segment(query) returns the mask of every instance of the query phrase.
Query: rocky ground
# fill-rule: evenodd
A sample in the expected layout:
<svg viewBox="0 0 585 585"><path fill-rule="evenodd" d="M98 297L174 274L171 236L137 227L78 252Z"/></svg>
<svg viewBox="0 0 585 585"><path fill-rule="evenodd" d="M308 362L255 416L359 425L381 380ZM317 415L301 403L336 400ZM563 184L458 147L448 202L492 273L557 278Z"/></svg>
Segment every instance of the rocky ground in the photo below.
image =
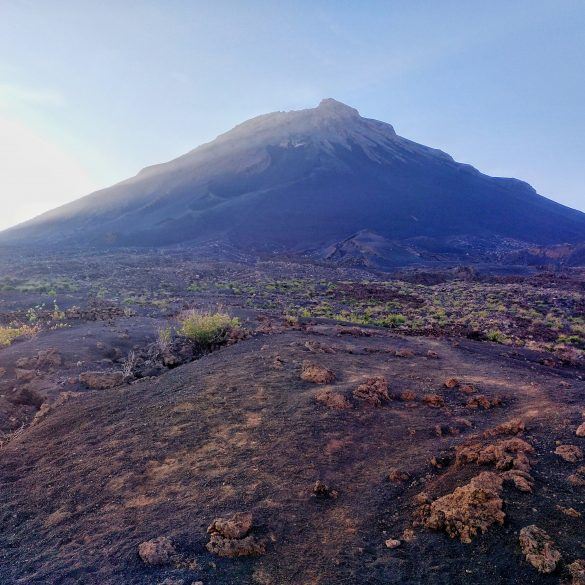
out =
<svg viewBox="0 0 585 585"><path fill-rule="evenodd" d="M234 258L221 264L177 251L172 254L56 258L35 256L18 263L8 256L0 262L0 323L10 334L0 351L0 491L0 579L2 583L208 584L457 583L583 583L585 487L585 389L582 342L583 276L578 272L509 276L454 270L391 275L284 260L255 262ZM242 327L220 347L204 348L177 333L176 320L184 309L219 307L240 319ZM466 324L462 319L471 312L482 312Z"/></svg>

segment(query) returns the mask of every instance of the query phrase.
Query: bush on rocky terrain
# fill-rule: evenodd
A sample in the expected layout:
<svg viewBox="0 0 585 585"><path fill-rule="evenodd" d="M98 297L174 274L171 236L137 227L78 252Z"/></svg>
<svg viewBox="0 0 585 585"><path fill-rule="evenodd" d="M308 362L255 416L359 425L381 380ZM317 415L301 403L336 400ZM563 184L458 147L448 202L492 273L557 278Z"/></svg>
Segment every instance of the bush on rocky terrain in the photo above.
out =
<svg viewBox="0 0 585 585"><path fill-rule="evenodd" d="M20 337L27 336L33 336L38 331L35 327L28 325L24 325L20 326L0 326L0 347L6 347L12 344L13 341Z"/></svg>
<svg viewBox="0 0 585 585"><path fill-rule="evenodd" d="M225 342L232 331L236 330L240 327L240 323L239 319L231 317L225 313L217 312L213 313L194 310L190 310L180 317L180 323L179 334L184 336L197 343L203 347L208 348Z"/></svg>

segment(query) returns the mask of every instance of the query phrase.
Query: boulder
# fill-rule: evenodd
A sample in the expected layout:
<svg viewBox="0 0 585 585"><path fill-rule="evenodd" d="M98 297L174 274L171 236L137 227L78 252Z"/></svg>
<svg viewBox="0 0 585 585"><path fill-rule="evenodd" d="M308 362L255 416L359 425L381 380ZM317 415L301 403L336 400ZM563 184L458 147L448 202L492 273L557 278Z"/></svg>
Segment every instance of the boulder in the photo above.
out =
<svg viewBox="0 0 585 585"><path fill-rule="evenodd" d="M535 525L531 525L521 529L519 537L520 544L522 551L525 556L527 561L541 573L550 573L554 571L558 563L561 558L561 554L548 534L543 530Z"/></svg>
<svg viewBox="0 0 585 585"><path fill-rule="evenodd" d="M374 406L379 406L389 399L388 388L388 381L383 377L372 377L367 379L353 391L353 396L357 399L365 402Z"/></svg>
<svg viewBox="0 0 585 585"><path fill-rule="evenodd" d="M39 392L27 386L19 387L9 398L9 401L13 403L28 406L32 406L38 409L43 403L45 399Z"/></svg>
<svg viewBox="0 0 585 585"><path fill-rule="evenodd" d="M577 463L583 459L583 451L580 447L573 445L559 445L555 450L555 454L562 458L565 461L572 463Z"/></svg>
<svg viewBox="0 0 585 585"><path fill-rule="evenodd" d="M326 367L314 363L304 362L300 376L302 380L318 384L329 384L335 381L336 377L334 373Z"/></svg>
<svg viewBox="0 0 585 585"><path fill-rule="evenodd" d="M397 468L394 467L389 469L387 477L390 482L395 483L401 483L409 480L410 477L408 473Z"/></svg>
<svg viewBox="0 0 585 585"><path fill-rule="evenodd" d="M494 436L505 435L516 435L521 433L525 431L526 427L524 421L519 418L514 418L499 425L491 429L486 430L483 434L485 438Z"/></svg>
<svg viewBox="0 0 585 585"><path fill-rule="evenodd" d="M315 394L315 400L329 408L340 410L351 409L351 404L347 398L342 393L334 391L328 388L318 390Z"/></svg>
<svg viewBox="0 0 585 585"><path fill-rule="evenodd" d="M48 348L48 349L39 351L36 358L36 364L39 369L50 368L57 368L63 365L63 361L62 356L56 348Z"/></svg>
<svg viewBox="0 0 585 585"><path fill-rule="evenodd" d="M219 518L214 520L208 528L207 532L211 534L214 533L218 533L227 538L239 539L245 537L251 531L253 524L253 517L251 513L245 513L239 512L228 518Z"/></svg>
<svg viewBox="0 0 585 585"><path fill-rule="evenodd" d="M572 585L585 585L585 559L578 559L568 565L568 569L572 577Z"/></svg>
<svg viewBox="0 0 585 585"><path fill-rule="evenodd" d="M250 533L253 525L253 518L251 514L238 512L229 518L219 518L214 520L207 530L210 535L210 539L206 546L208 551L219 556L229 557L252 556L263 554L265 551L265 544L257 539Z"/></svg>
<svg viewBox="0 0 585 585"><path fill-rule="evenodd" d="M124 381L124 376L122 372L111 371L113 372L84 372L79 375L79 382L91 389L101 390L110 388L121 385Z"/></svg>
<svg viewBox="0 0 585 585"><path fill-rule="evenodd" d="M315 497L326 499L337 499L338 495L337 491L331 488L323 482L319 480L317 480L314 485L312 490Z"/></svg>
<svg viewBox="0 0 585 585"><path fill-rule="evenodd" d="M444 400L440 395L434 394L426 394L423 398L423 402L429 406L437 408L443 407L445 404Z"/></svg>
<svg viewBox="0 0 585 585"><path fill-rule="evenodd" d="M451 389L456 387L459 386L460 382L457 378L452 377L445 380L444 384L445 388Z"/></svg>
<svg viewBox="0 0 585 585"><path fill-rule="evenodd" d="M569 475L567 479L569 483L575 487L585 487L585 466L580 466L574 474Z"/></svg>
<svg viewBox="0 0 585 585"><path fill-rule="evenodd" d="M35 370L29 369L15 368L15 375L17 381L24 382L28 382L33 380L36 376Z"/></svg>
<svg viewBox="0 0 585 585"><path fill-rule="evenodd" d="M423 512L423 523L428 529L443 530L452 538L458 537L462 542L469 543L478 532L484 532L494 524L504 524L505 514L502 509L503 501L501 497L502 485L502 480L497 474L490 472L482 472L467 484L457 488L451 493L437 499L425 508Z"/></svg>
<svg viewBox="0 0 585 585"><path fill-rule="evenodd" d="M166 537L160 537L141 543L138 547L138 553L143 562L146 564L155 566L166 565L170 563L172 559L172 557L176 555L176 551L170 539Z"/></svg>

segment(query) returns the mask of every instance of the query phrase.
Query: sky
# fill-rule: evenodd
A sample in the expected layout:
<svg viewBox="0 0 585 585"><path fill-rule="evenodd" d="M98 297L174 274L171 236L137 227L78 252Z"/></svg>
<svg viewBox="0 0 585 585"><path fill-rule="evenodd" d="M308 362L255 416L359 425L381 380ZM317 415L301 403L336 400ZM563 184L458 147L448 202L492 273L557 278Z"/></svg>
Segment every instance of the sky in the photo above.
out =
<svg viewBox="0 0 585 585"><path fill-rule="evenodd" d="M315 107L323 97L333 97L358 109L362 115L392 123L399 135L442 150L490 175L523 178L541 194L585 212L585 0L429 1L259 0L156 0L0 0L0 230L137 173L142 167L172 159L253 116L272 111Z"/></svg>

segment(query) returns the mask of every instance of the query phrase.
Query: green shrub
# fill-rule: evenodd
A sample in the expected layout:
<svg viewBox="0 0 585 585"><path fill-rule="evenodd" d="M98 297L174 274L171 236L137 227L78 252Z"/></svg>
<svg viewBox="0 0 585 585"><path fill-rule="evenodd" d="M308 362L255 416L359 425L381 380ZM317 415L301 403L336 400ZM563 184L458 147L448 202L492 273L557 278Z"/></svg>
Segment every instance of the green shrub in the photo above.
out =
<svg viewBox="0 0 585 585"><path fill-rule="evenodd" d="M492 329L486 332L486 339L493 342L498 343L505 344L508 340L506 336L498 329Z"/></svg>
<svg viewBox="0 0 585 585"><path fill-rule="evenodd" d="M183 314L180 319L180 323L179 334L188 338L207 348L225 342L232 331L240 327L240 323L239 319L231 317L225 313L217 312L213 313L209 312L200 312L196 310L192 310Z"/></svg>
<svg viewBox="0 0 585 585"><path fill-rule="evenodd" d="M382 326L389 327L393 327L401 325L406 323L406 317L401 314L387 314L378 321Z"/></svg>
<svg viewBox="0 0 585 585"><path fill-rule="evenodd" d="M38 332L38 328L27 325L20 326L0 326L0 347L6 347L10 345L13 341L19 337L24 336L34 336Z"/></svg>

